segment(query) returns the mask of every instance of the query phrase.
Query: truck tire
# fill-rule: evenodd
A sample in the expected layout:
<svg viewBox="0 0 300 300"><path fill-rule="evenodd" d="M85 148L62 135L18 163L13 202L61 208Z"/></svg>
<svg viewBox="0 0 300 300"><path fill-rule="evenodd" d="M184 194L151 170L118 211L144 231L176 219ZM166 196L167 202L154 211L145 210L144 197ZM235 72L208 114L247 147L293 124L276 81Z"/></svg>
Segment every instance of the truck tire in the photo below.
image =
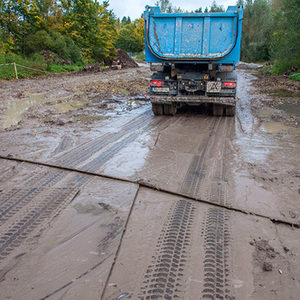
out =
<svg viewBox="0 0 300 300"><path fill-rule="evenodd" d="M213 116L223 116L224 106L225 105L219 104L213 104Z"/></svg>
<svg viewBox="0 0 300 300"><path fill-rule="evenodd" d="M225 110L226 112L226 116L235 116L236 108L235 106L226 106Z"/></svg>
<svg viewBox="0 0 300 300"><path fill-rule="evenodd" d="M172 104L164 104L164 114L167 115L175 115L177 111L177 109L175 105L176 104L170 103Z"/></svg>
<svg viewBox="0 0 300 300"><path fill-rule="evenodd" d="M152 110L155 116L156 115L162 115L164 114L163 105L163 104L156 103L152 103Z"/></svg>

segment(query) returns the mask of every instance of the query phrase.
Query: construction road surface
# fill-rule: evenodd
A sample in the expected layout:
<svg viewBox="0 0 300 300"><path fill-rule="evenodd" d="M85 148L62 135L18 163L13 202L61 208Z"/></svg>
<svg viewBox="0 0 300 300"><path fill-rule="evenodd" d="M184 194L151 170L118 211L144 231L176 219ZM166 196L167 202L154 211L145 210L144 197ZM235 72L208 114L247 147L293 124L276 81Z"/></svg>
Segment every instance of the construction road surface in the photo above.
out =
<svg viewBox="0 0 300 300"><path fill-rule="evenodd" d="M277 120L267 119L274 112L258 105L253 108L252 103L264 95L253 94L254 76L245 70L238 70L238 94L237 115L233 117L213 117L204 110L185 109L174 116L154 116L142 87L150 76L147 67L102 73L22 80L16 83L2 81L1 92L7 103L1 103L0 160L0 299L221 299L300 299L300 149L299 128L286 125ZM128 77L140 86L140 94L135 94L129 86L118 87L117 82L125 82ZM14 123L8 114L10 110L20 118ZM100 86L102 93L94 89L93 84ZM9 101L15 101L15 107L9 105Z"/></svg>

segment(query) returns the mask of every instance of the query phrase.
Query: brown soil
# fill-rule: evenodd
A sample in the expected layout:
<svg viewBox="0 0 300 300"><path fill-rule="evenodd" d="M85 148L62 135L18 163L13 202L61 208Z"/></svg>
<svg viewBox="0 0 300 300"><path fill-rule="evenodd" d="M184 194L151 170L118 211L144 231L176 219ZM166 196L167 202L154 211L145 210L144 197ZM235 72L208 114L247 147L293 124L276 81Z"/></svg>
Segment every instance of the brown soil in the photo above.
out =
<svg viewBox="0 0 300 300"><path fill-rule="evenodd" d="M58 63L67 65L71 65L73 63L70 60L66 59L64 59L60 57L55 53L49 50L44 50L40 52L40 56L41 55L44 57L45 61L51 63L51 64Z"/></svg>
<svg viewBox="0 0 300 300"><path fill-rule="evenodd" d="M129 56L125 51L121 49L117 49L118 57L118 59L123 68L137 68L138 66L138 64L132 59Z"/></svg>
<svg viewBox="0 0 300 300"><path fill-rule="evenodd" d="M109 70L99 73L100 67L93 64L86 72L75 73L62 76L20 80L13 83L3 81L0 90L3 99L0 105L0 130L12 130L24 128L36 128L42 126L52 126L56 125L61 126L80 122L87 125L120 113L120 112L134 109L148 102L147 91L148 93L148 82L149 70L145 68L134 68L123 70ZM24 89L24 86L30 86L30 89ZM15 120L11 121L10 115ZM19 104L22 108L18 108Z"/></svg>
<svg viewBox="0 0 300 300"><path fill-rule="evenodd" d="M173 116L153 116L150 104L145 97L150 71L145 67L93 73L92 72L26 80L1 82L0 126L12 124L12 120L19 122L13 131L11 127L0 132L0 299L139 299L262 299L269 300L298 299L300 291L300 250L299 235L300 213L299 191L300 137L295 137L298 128L290 128L276 120L276 127L266 130L262 112L267 116L274 115L277 110L267 105L266 99L273 101L271 96L253 93L252 81L256 77L243 70L238 70L238 94L237 113L235 117L216 117L201 113L183 111Z"/></svg>
<svg viewBox="0 0 300 300"><path fill-rule="evenodd" d="M300 82L291 80L287 77L282 75L276 75L262 68L251 72L256 76L256 78L253 83L255 89L254 93L259 96L252 102L253 110L257 117L264 120L266 119L266 115L264 113L260 114L260 111L265 108L269 110L270 114L267 113L269 120L277 122L282 122L289 126L300 127Z"/></svg>

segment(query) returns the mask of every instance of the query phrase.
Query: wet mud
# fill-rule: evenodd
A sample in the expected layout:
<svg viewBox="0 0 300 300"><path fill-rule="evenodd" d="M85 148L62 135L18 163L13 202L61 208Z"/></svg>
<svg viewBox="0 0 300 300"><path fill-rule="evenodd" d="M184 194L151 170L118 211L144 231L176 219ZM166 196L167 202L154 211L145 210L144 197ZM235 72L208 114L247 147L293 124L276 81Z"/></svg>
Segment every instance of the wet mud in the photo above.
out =
<svg viewBox="0 0 300 300"><path fill-rule="evenodd" d="M297 90L288 85L288 93L276 89L264 78L265 90L257 88L257 66L244 64L238 71L238 101L236 117L212 117L204 110L183 109L176 116L153 116L147 96L147 89L150 73L146 67L89 74L75 74L63 77L1 82L1 101L0 162L0 293L4 299L198 299L296 299L300 291L299 228L288 224L300 224L299 192L300 188L300 144L297 121L297 110L292 109L297 97ZM37 164L8 160L3 157L29 160ZM62 168L39 166L39 162Z"/></svg>
<svg viewBox="0 0 300 300"><path fill-rule="evenodd" d="M300 112L299 108L300 100L300 85L299 81L293 81L284 76L275 75L264 69L258 69L255 71L250 71L255 75L255 79L253 81L254 88L252 92L257 96L253 104L253 113L262 119L262 121L274 121L280 124L284 124L293 128L295 133L299 135L300 125ZM261 116L261 110L266 110L269 112L269 116Z"/></svg>

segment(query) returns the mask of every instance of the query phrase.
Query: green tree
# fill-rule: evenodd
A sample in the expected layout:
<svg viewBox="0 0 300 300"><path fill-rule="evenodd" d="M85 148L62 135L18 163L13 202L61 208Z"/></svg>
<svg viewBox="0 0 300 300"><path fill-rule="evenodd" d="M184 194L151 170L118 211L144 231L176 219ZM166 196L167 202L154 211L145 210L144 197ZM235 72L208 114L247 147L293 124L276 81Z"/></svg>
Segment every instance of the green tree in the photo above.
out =
<svg viewBox="0 0 300 300"><path fill-rule="evenodd" d="M160 7L161 12L165 13L168 12L166 13L171 13L172 11L172 5L170 1L168 0L160 0L156 2L155 5Z"/></svg>
<svg viewBox="0 0 300 300"><path fill-rule="evenodd" d="M145 22L144 18L141 17L141 18L137 20L137 23L135 28L134 31L137 37L139 38L140 42L140 43L143 47L144 50L145 44L144 46L145 40Z"/></svg>
<svg viewBox="0 0 300 300"><path fill-rule="evenodd" d="M244 5L244 11L243 28L242 35L241 56L242 60L250 62L264 61L269 60L270 56L270 52L269 52L271 41L273 20L271 7L268 0L247 0L243 3Z"/></svg>
<svg viewBox="0 0 300 300"><path fill-rule="evenodd" d="M134 24L130 24L125 26L125 27L121 29L117 40L115 44L117 48L120 48L128 52L139 52L143 50L144 48L144 41L135 30Z"/></svg>
<svg viewBox="0 0 300 300"><path fill-rule="evenodd" d="M274 25L272 37L271 47L271 56L274 61L275 59L275 72L281 73L286 71L294 67L300 68L300 5L299 0L282 0L281 5L277 7L277 12L275 12Z"/></svg>
<svg viewBox="0 0 300 300"><path fill-rule="evenodd" d="M210 12L224 12L225 10L223 6L221 5L217 5L216 1L213 1L213 2L210 8Z"/></svg>
<svg viewBox="0 0 300 300"><path fill-rule="evenodd" d="M48 32L44 30L40 30L33 34L28 36L26 40L26 54L31 54L45 50L49 50L57 55L62 58L67 59L74 63L82 63L82 58L80 50L78 46L74 44L71 38L60 33L54 30Z"/></svg>
<svg viewBox="0 0 300 300"><path fill-rule="evenodd" d="M123 27L127 25L131 24L131 20L129 16L127 17L124 16L122 19L121 23L121 27Z"/></svg>
<svg viewBox="0 0 300 300"><path fill-rule="evenodd" d="M102 6L96 0L63 0L62 3L64 10L64 27L66 28L66 32L81 49L86 57L90 61L93 59L109 63L115 54L114 43L117 37L116 22L113 18L111 12L107 10L108 2L103 2Z"/></svg>
<svg viewBox="0 0 300 300"><path fill-rule="evenodd" d="M167 0L160 0L156 2L155 5L160 7L161 12L166 13L181 13L185 12L182 8L178 7L172 5L171 1Z"/></svg>

